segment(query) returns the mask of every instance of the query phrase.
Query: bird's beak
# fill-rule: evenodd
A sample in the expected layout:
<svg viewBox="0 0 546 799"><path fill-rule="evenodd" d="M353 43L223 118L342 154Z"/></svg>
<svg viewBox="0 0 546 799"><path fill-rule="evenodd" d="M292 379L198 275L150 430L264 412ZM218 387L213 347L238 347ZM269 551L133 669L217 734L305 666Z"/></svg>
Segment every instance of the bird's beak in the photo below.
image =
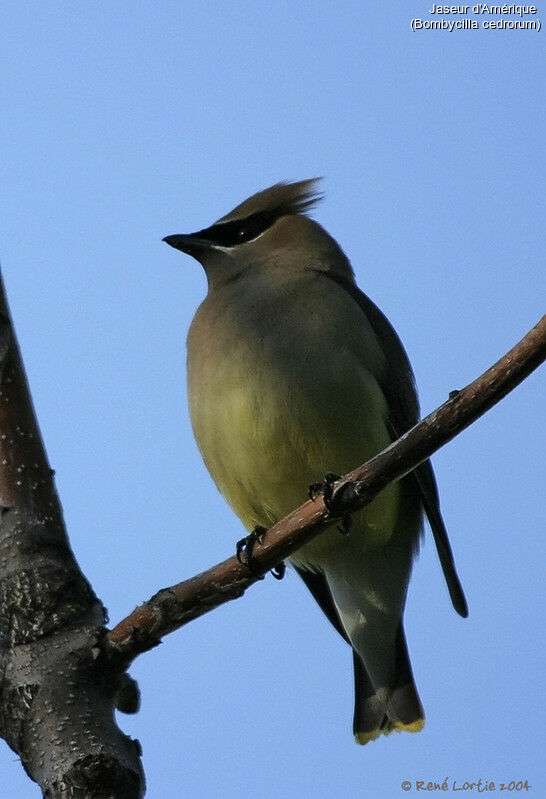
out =
<svg viewBox="0 0 546 799"><path fill-rule="evenodd" d="M210 241L200 238L198 234L175 234L164 237L163 241L169 245L187 254L192 255L202 250L210 249L212 245Z"/></svg>

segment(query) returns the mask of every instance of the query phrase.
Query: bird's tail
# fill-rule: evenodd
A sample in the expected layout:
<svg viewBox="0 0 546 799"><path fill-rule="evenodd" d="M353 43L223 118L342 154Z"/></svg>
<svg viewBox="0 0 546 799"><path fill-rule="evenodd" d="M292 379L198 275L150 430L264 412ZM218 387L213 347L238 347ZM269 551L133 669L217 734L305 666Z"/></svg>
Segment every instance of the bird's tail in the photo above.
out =
<svg viewBox="0 0 546 799"><path fill-rule="evenodd" d="M413 678L402 621L397 630L394 678L390 688L381 688L376 690L372 684L367 671L358 654L353 651L355 684L355 707L353 725L353 730L356 742L360 744L365 744L383 734L387 734L394 730L400 731L419 732L424 727L424 713Z"/></svg>

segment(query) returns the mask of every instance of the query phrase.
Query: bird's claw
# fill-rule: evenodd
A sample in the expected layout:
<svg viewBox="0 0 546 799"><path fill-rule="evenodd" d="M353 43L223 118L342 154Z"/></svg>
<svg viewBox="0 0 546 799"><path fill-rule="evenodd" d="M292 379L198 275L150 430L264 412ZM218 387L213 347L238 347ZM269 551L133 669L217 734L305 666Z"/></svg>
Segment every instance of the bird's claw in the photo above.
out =
<svg viewBox="0 0 546 799"><path fill-rule="evenodd" d="M236 557L241 564L246 565L250 572L256 577L263 579L264 576L256 571L253 564L253 550L256 543L262 543L266 530L263 526L257 525L247 536L236 542Z"/></svg>
<svg viewBox="0 0 546 799"><path fill-rule="evenodd" d="M342 517L342 524L337 526L338 531L344 535L349 535L352 527L352 519L351 514L344 511L354 499L364 497L367 486L365 482L359 481L345 481L336 488L335 484L341 477L333 472L327 472L323 481L312 483L309 487L309 497L313 501L320 492L323 497L325 507L331 517Z"/></svg>
<svg viewBox="0 0 546 799"><path fill-rule="evenodd" d="M335 483L339 478L339 475L331 472L326 473L322 482L315 482L310 485L308 489L309 498L314 502L319 493L323 495L324 503L328 511L332 511L332 503L335 493L333 487Z"/></svg>
<svg viewBox="0 0 546 799"><path fill-rule="evenodd" d="M265 576L255 569L253 561L253 550L256 543L262 544L268 528L258 525L247 536L239 540L236 544L236 557L241 564L246 565L250 572L256 577L263 580ZM279 580L284 578L286 567L283 561L272 568L270 571L274 578Z"/></svg>
<svg viewBox="0 0 546 799"><path fill-rule="evenodd" d="M272 568L270 572L275 579L280 580L284 578L286 571L286 564L282 561Z"/></svg>

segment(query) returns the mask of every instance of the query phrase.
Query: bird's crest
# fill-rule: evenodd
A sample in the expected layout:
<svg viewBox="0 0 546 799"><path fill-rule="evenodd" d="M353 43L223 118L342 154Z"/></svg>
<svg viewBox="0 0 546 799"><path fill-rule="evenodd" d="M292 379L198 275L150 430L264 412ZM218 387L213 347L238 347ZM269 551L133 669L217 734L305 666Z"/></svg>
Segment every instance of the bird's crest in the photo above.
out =
<svg viewBox="0 0 546 799"><path fill-rule="evenodd" d="M309 212L322 198L322 194L316 190L315 186L321 178L314 178L296 182L280 182L249 197L226 215L219 219L215 224L228 222L258 214L276 218L286 215L303 215Z"/></svg>

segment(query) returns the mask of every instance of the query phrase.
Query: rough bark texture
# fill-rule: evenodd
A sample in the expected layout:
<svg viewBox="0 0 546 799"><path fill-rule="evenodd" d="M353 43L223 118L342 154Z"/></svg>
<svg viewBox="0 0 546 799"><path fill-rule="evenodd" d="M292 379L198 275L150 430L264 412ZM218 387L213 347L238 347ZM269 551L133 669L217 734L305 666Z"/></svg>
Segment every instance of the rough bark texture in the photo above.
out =
<svg viewBox="0 0 546 799"><path fill-rule="evenodd" d="M53 799L73 797L132 798L143 796L144 784L137 743L121 733L114 722L114 698L123 674L103 653L105 611L78 567L68 542L59 502L34 413L3 290L0 286L0 734L20 757L28 775L40 785L44 796Z"/></svg>

